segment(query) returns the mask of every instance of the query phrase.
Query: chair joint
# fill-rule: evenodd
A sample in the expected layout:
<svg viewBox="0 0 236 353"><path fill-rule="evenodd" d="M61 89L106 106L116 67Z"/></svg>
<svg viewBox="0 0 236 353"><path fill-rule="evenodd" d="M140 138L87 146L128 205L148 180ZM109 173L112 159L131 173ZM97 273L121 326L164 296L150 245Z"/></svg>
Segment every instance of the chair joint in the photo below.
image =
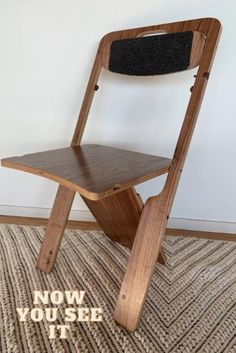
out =
<svg viewBox="0 0 236 353"><path fill-rule="evenodd" d="M210 74L210 72L206 72L204 73L203 74L203 78L206 78L208 81Z"/></svg>

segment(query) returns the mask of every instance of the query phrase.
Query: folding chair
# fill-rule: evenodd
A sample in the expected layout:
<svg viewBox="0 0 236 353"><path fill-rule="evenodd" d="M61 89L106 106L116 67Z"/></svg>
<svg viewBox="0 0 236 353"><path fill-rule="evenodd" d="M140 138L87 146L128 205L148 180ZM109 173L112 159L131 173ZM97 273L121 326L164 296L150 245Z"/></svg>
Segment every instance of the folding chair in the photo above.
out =
<svg viewBox="0 0 236 353"><path fill-rule="evenodd" d="M3 159L2 165L45 177L58 182L59 186L37 263L38 268L47 273L51 271L55 262L75 193L79 193L103 230L108 237L132 249L114 313L115 320L124 327L131 331L137 328L154 269L158 258L163 262L163 258L160 255L161 242L165 233L167 222L195 125L210 72L221 30L220 22L213 18L198 19L112 32L104 36L100 43L91 74L72 141L71 147ZM191 92L189 102L174 154L171 159L94 144L80 145L94 93L98 88L98 80L101 69L104 68L112 72L127 75L161 75L191 69L199 66ZM133 186L167 172L167 178L162 193L149 198L144 205Z"/></svg>

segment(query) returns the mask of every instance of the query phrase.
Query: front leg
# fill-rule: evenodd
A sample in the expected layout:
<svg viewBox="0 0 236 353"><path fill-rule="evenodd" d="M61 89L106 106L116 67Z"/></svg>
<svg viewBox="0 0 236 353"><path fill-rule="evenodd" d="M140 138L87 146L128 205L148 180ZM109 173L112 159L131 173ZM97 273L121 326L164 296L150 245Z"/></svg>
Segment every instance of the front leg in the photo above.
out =
<svg viewBox="0 0 236 353"><path fill-rule="evenodd" d="M121 325L130 331L133 331L137 328L152 277L156 264L161 246L161 242L164 235L167 221L167 208L161 206L159 195L148 199L144 207L134 241L127 268L123 281L116 306L114 313L114 319Z"/></svg>
<svg viewBox="0 0 236 353"><path fill-rule="evenodd" d="M58 189L57 193L51 213L43 241L38 258L37 263L37 267L42 271L49 274L52 270L58 253L62 238L74 198L75 192L61 185L60 185Z"/></svg>

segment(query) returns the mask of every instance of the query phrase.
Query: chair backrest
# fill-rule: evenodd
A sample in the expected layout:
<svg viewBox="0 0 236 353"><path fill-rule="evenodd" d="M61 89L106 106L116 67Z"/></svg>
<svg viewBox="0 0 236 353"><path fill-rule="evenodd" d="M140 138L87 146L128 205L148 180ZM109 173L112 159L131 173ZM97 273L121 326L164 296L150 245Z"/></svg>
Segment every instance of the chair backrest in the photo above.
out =
<svg viewBox="0 0 236 353"><path fill-rule="evenodd" d="M136 28L108 33L101 40L87 87L77 124L71 144L73 146L79 145L81 141L94 93L98 88L97 84L102 67L111 71L118 73L130 75L150 75L163 74L186 70L199 66L195 80L192 88L189 102L173 158L168 178L172 178L171 173L174 174L180 171L184 162L191 139L207 83L214 58L221 31L221 24L217 19L211 18L200 18L202 19L191 20Z"/></svg>
<svg viewBox="0 0 236 353"><path fill-rule="evenodd" d="M143 76L150 75L158 75L171 73L181 71L195 67L199 64L205 41L205 37L202 33L189 31L184 32L161 34L152 34L152 35L126 39L114 40L106 44L107 46L104 50L102 61L103 67L113 72L122 74ZM198 55L193 55L194 51Z"/></svg>

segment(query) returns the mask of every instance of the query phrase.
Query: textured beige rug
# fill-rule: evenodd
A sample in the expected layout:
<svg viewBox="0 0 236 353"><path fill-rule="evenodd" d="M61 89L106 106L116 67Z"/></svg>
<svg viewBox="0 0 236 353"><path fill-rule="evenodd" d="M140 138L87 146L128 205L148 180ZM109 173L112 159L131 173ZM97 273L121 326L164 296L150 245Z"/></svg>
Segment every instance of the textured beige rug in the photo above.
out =
<svg viewBox="0 0 236 353"><path fill-rule="evenodd" d="M121 352L132 353L141 352L190 353L199 352L203 353L223 352L232 353L236 352L236 243L228 242L169 237L164 240L164 248L167 258L167 266L157 265L139 329L132 334L119 327L112 318L112 313L126 265L129 253L125 248L109 241L101 232L89 231L67 230L54 271L49 275L43 274L35 268L35 262L44 232L44 227L31 227L0 225L0 351L9 353L80 352L101 352L106 353ZM71 322L67 339L49 339L49 323L44 319L35 323L29 316L25 322L20 322L15 308L34 308L33 299L34 290L64 291L69 290L84 290L85 294L83 306L92 307L102 307L104 319L100 322ZM56 324L64 324L64 310L69 305L64 302L57 306L59 311Z"/></svg>

